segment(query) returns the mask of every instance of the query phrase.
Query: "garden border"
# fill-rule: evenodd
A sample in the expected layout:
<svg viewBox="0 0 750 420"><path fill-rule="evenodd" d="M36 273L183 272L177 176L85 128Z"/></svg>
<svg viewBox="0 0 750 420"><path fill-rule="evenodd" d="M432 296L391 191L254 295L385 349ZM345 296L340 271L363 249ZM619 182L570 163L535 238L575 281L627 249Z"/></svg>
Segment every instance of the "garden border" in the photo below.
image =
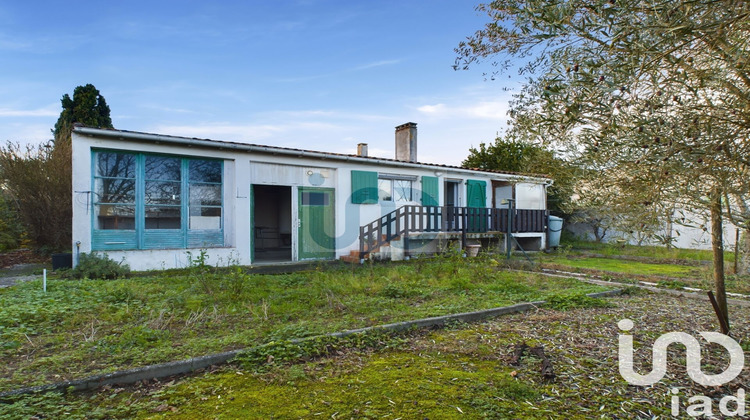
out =
<svg viewBox="0 0 750 420"><path fill-rule="evenodd" d="M186 374L215 365L227 363L240 354L263 345L250 347L177 361L158 364L104 374L90 376L82 379L66 381L0 392L0 401L5 398L34 393L40 393L54 391L80 391L97 389L106 385L125 385L132 384L145 380L150 380ZM364 333L372 331L401 331L413 328L438 327L455 322L475 322L507 314L523 312L545 305L548 301L534 301L529 302L477 311L446 315L349 330L290 340L294 342L301 342L326 337L342 338L350 335ZM594 298L615 296L623 293L622 288L606 291L587 294L587 296Z"/></svg>

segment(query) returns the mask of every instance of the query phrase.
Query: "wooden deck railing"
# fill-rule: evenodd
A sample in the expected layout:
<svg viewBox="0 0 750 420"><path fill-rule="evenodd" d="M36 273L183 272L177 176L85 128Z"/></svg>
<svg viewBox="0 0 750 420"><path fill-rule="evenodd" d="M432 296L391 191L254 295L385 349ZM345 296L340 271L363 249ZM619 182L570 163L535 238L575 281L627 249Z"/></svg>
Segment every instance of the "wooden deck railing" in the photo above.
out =
<svg viewBox="0 0 750 420"><path fill-rule="evenodd" d="M498 232L503 233L508 232L508 209L441 206L427 206L405 205L367 224L360 227L360 259L382 246L403 235L425 232L457 232L462 234L462 245L465 245L466 233ZM512 209L513 215L511 233L538 232L546 232L548 215L548 210L526 210Z"/></svg>

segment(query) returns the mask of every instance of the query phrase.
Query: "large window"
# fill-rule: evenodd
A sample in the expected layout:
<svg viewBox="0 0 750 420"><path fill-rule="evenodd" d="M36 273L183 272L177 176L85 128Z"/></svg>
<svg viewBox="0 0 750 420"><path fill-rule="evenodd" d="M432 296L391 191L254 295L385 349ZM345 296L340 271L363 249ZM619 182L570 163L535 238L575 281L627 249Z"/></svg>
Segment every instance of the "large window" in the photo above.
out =
<svg viewBox="0 0 750 420"><path fill-rule="evenodd" d="M222 202L222 165L220 161L197 160L190 160L189 163L189 229L221 229Z"/></svg>
<svg viewBox="0 0 750 420"><path fill-rule="evenodd" d="M145 209L145 229L181 229L182 183L181 169L182 159L174 157L167 157L146 155L145 160L145 197L144 201Z"/></svg>
<svg viewBox="0 0 750 420"><path fill-rule="evenodd" d="M135 202L136 190L135 155L120 153L100 153L97 160L97 177L95 183L95 195L98 199L96 210L99 229L112 229L131 230L135 229Z"/></svg>
<svg viewBox="0 0 750 420"><path fill-rule="evenodd" d="M173 248L223 245L222 203L223 163L219 160L197 159L171 156L109 151L97 151L94 155L94 218L93 246L95 250Z"/></svg>

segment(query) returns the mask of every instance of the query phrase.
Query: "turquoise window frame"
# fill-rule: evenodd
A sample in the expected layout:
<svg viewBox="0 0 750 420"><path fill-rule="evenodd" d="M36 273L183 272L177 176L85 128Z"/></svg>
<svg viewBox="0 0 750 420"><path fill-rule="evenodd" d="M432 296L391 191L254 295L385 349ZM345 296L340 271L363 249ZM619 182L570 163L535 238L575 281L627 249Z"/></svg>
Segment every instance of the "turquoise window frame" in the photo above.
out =
<svg viewBox="0 0 750 420"><path fill-rule="evenodd" d="M224 161L220 159L202 158L186 156L107 149L92 149L91 176L92 189L94 198L91 203L92 251L151 249L177 249L207 247L224 247L225 212L224 175ZM97 205L101 205L96 198L96 180L103 177L97 175L97 153L128 153L136 157L135 225L133 230L99 229L96 217ZM145 222L145 161L147 156L155 156L181 159L180 194L180 229L145 229ZM189 229L189 164L190 160L201 161L210 160L220 162L221 181L203 184L220 185L220 206L207 206L208 207L220 209L220 229Z"/></svg>

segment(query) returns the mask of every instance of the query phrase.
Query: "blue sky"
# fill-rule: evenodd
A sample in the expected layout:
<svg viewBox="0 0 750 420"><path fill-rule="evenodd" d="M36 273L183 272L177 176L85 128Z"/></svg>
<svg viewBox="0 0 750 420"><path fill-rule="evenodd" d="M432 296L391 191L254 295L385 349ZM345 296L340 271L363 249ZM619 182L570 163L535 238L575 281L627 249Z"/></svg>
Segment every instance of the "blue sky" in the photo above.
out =
<svg viewBox="0 0 750 420"><path fill-rule="evenodd" d="M0 0L0 141L38 142L47 140L60 111L60 98L80 84L93 83L111 107L114 126L120 129L236 141L354 154L358 141L370 144L370 155L393 157L394 127L410 120L419 124L419 161L459 165L471 145L492 140L505 125L507 103L516 79L484 82L481 69L453 71L456 44L480 28L487 18L475 11L476 2L463 0L340 1L316 0L282 1L149 1L35 2Z"/></svg>

